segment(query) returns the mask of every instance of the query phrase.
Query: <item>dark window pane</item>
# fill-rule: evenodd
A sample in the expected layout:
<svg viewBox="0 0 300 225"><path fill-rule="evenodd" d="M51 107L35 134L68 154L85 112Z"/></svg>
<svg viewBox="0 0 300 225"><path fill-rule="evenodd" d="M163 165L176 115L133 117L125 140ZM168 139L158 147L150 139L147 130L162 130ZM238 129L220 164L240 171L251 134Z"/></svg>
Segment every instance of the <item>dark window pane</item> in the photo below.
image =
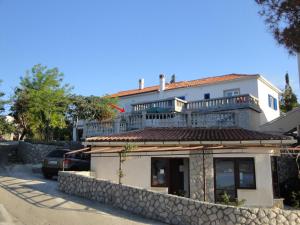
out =
<svg viewBox="0 0 300 225"><path fill-rule="evenodd" d="M206 93L205 95L204 93L204 99L210 99L210 93Z"/></svg>
<svg viewBox="0 0 300 225"><path fill-rule="evenodd" d="M221 160L216 160L215 166L216 174L216 197L217 201L221 201L221 196L226 192L230 197L231 198L235 198L235 192L236 194L235 187L235 182L234 165L234 161L232 160L223 160L219 159Z"/></svg>
<svg viewBox="0 0 300 225"><path fill-rule="evenodd" d="M152 159L151 162L151 170L152 178L151 176L152 182L152 186L157 186L166 187L167 185L168 164L168 160L166 159Z"/></svg>
<svg viewBox="0 0 300 225"><path fill-rule="evenodd" d="M268 101L269 107L272 107L272 103L273 99L272 101L272 96L270 95L268 95Z"/></svg>
<svg viewBox="0 0 300 225"><path fill-rule="evenodd" d="M253 160L246 160L242 159L238 161L239 167L239 187L242 188L253 188L255 187L254 162Z"/></svg>

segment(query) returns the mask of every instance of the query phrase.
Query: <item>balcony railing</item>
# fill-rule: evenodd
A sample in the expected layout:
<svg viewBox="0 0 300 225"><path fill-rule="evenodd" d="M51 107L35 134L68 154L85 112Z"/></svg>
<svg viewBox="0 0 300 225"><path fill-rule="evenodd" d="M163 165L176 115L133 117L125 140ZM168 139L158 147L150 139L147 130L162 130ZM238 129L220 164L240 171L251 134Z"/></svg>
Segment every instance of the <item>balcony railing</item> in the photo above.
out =
<svg viewBox="0 0 300 225"><path fill-rule="evenodd" d="M192 111L210 111L236 109L244 108L249 107L257 111L260 111L258 99L251 95L247 94L243 95L241 95L229 97L216 98L189 102L187 104L187 110Z"/></svg>
<svg viewBox="0 0 300 225"><path fill-rule="evenodd" d="M134 104L132 105L133 111L134 112L149 111L156 112L154 111L162 112L160 111L169 112L180 112L184 109L187 102L181 99L177 98L173 98L171 99L167 99L156 101L142 103Z"/></svg>
<svg viewBox="0 0 300 225"><path fill-rule="evenodd" d="M259 105L258 99L250 95L238 95L240 96L227 97L189 102L176 98L160 101L137 104L133 105L133 112L130 112L119 115L114 121L99 122L95 121L86 122L84 126L84 137L99 136L106 135L140 129L147 127L226 127L239 126L247 129L252 125L247 122L251 120L242 118L249 116L247 112L241 111L237 114L234 110L250 108L258 112L261 112Z"/></svg>
<svg viewBox="0 0 300 225"><path fill-rule="evenodd" d="M84 128L84 132L83 136L87 137L96 136L109 135L115 133L115 127L114 125L115 121L102 122L96 121L88 121L87 123L86 121Z"/></svg>

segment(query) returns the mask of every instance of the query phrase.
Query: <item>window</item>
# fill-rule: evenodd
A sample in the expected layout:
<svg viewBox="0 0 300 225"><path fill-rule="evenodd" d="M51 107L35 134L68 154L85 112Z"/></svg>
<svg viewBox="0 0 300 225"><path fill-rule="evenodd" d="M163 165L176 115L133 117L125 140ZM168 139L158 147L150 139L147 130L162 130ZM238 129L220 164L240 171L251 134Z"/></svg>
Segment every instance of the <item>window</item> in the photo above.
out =
<svg viewBox="0 0 300 225"><path fill-rule="evenodd" d="M184 100L186 99L185 96L176 97L179 99Z"/></svg>
<svg viewBox="0 0 300 225"><path fill-rule="evenodd" d="M251 189L255 188L255 177L254 164L254 160L252 159L238 159L240 160L236 160L236 162L238 165L238 173L239 171L238 178L239 183L238 187L241 188L251 188Z"/></svg>
<svg viewBox="0 0 300 225"><path fill-rule="evenodd" d="M233 201L237 196L237 189L256 189L255 174L254 158L215 158L214 161L215 183L215 195L216 201L220 201L222 199L222 195L226 192L230 197Z"/></svg>
<svg viewBox="0 0 300 225"><path fill-rule="evenodd" d="M169 173L169 161L168 159L156 158L152 158L151 161L151 186L156 187L168 187L168 177L167 177Z"/></svg>
<svg viewBox="0 0 300 225"><path fill-rule="evenodd" d="M204 95L204 99L210 99L210 93L205 93Z"/></svg>
<svg viewBox="0 0 300 225"><path fill-rule="evenodd" d="M235 96L240 94L240 89L231 89L229 90L224 90L224 97L230 97Z"/></svg>
<svg viewBox="0 0 300 225"><path fill-rule="evenodd" d="M273 95L268 95L268 103L269 107L275 110L277 110L278 106L277 108L277 99L272 96Z"/></svg>

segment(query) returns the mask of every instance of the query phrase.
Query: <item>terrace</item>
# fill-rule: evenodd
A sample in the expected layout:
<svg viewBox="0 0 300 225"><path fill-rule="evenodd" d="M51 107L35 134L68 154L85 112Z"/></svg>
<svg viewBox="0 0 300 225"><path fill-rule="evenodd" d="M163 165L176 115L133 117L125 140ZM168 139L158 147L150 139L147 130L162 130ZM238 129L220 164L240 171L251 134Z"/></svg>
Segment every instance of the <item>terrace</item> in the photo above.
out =
<svg viewBox="0 0 300 225"><path fill-rule="evenodd" d="M114 121L97 122L97 121L86 122L83 136L86 137L106 135L133 130L142 129L146 127L227 127L240 126L244 128L248 128L249 124L244 123L239 117L248 116L241 111L236 115L236 111L243 109L250 109L257 113L261 112L258 99L251 95L246 94L229 97L224 97L188 102L178 98L173 98L156 101L133 104L132 107L132 111L128 113L123 113L117 117Z"/></svg>

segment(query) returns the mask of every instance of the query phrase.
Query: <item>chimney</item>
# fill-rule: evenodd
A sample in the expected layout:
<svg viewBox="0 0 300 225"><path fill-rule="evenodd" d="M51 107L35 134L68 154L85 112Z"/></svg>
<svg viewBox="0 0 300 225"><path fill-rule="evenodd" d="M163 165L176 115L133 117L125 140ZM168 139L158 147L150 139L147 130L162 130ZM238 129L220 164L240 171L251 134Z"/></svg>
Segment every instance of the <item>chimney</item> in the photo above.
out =
<svg viewBox="0 0 300 225"><path fill-rule="evenodd" d="M175 83L176 81L176 77L174 73L171 77L171 79L170 83Z"/></svg>
<svg viewBox="0 0 300 225"><path fill-rule="evenodd" d="M139 88L140 90L144 89L144 79L142 78L140 79L139 80Z"/></svg>
<svg viewBox="0 0 300 225"><path fill-rule="evenodd" d="M160 82L160 86L159 91L161 92L165 90L165 76L162 74L159 75Z"/></svg>

